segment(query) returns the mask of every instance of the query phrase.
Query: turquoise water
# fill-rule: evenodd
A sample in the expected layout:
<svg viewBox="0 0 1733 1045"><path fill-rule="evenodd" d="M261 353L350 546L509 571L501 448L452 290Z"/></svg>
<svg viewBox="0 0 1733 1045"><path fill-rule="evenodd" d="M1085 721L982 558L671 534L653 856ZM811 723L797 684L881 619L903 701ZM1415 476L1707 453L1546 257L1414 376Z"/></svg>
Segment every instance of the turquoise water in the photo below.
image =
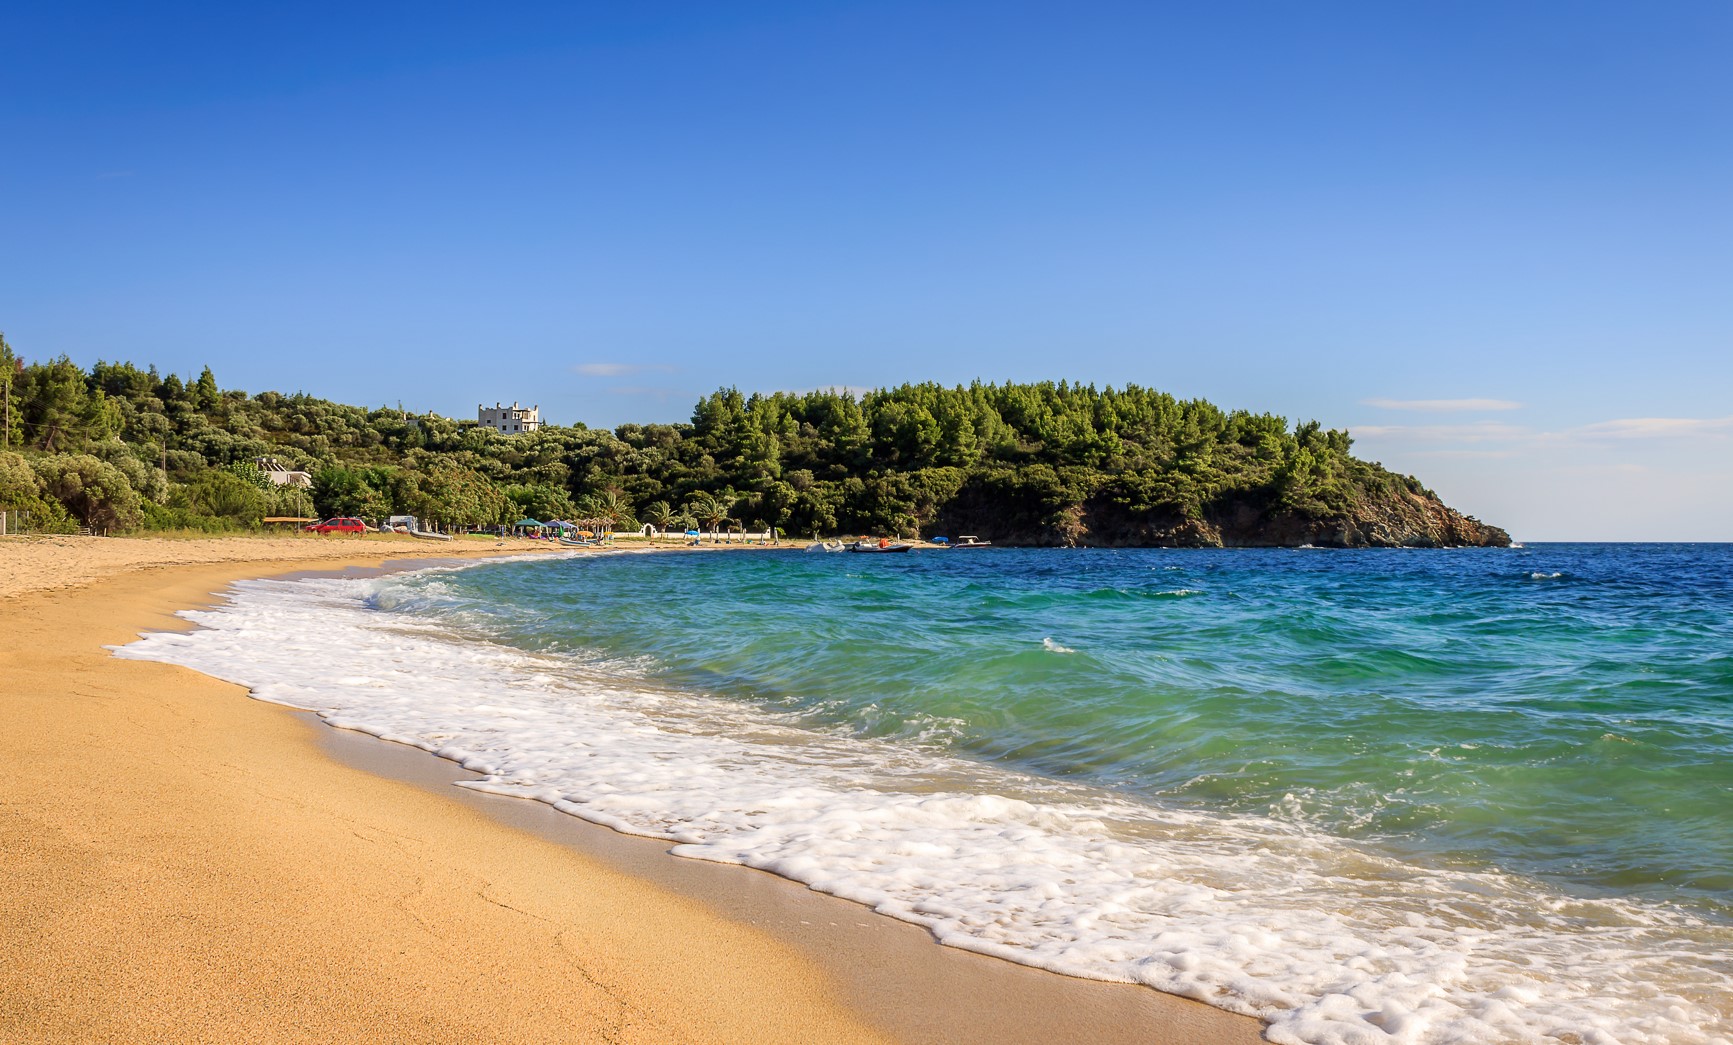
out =
<svg viewBox="0 0 1733 1045"><path fill-rule="evenodd" d="M186 665L350 728L424 748L476 771L463 787L540 802L619 830L666 840L675 855L758 867L928 928L940 942L1067 974L1140 983L1266 1019L1269 1040L1289 1045L1448 1045L1573 1041L1598 1045L1733 1045L1733 546L1553 545L1504 550L969 550L874 556L769 551L554 557L382 576L243 582L219 609L189 613L199 629L148 635L119 653Z"/></svg>
<svg viewBox="0 0 1733 1045"><path fill-rule="evenodd" d="M1509 550L993 550L873 557L788 553L592 558L500 566L456 575L439 608L522 648L631 659L664 684L795 711L810 726L929 747L1062 779L1079 779L1152 802L1289 819L1438 865L1524 872L1588 895L1631 895L1684 903L1721 917L1733 913L1733 545L1543 545Z"/></svg>

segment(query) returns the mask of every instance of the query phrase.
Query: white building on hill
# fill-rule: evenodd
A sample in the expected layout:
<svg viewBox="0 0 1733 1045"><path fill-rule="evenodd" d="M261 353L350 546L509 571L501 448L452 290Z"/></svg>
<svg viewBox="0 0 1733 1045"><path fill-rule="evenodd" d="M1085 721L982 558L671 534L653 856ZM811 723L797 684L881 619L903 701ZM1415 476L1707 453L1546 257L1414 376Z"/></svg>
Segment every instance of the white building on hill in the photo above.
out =
<svg viewBox="0 0 1733 1045"><path fill-rule="evenodd" d="M255 457L255 463L264 475L275 485L308 488L312 486L310 473L303 471L286 469L273 457Z"/></svg>
<svg viewBox="0 0 1733 1045"><path fill-rule="evenodd" d="M488 408L478 403L478 424L506 434L514 434L537 431L542 423L539 416L539 405L524 409L515 400L513 406L507 409L497 402L495 408Z"/></svg>

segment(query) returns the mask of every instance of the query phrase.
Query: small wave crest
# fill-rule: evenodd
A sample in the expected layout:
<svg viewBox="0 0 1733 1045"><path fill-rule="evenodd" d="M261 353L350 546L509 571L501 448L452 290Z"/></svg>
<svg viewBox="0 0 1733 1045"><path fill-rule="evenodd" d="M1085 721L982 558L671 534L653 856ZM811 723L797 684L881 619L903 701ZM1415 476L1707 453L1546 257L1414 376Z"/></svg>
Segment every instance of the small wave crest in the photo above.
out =
<svg viewBox="0 0 1733 1045"><path fill-rule="evenodd" d="M1049 652L1065 654L1071 654L1077 651L1056 642L1050 637L1044 637L1042 641L1043 649Z"/></svg>
<svg viewBox="0 0 1733 1045"><path fill-rule="evenodd" d="M1180 598L1205 594L1201 589L1186 588L1160 589L1137 587L1109 587L1079 593L1071 597L1090 601L1111 602Z"/></svg>

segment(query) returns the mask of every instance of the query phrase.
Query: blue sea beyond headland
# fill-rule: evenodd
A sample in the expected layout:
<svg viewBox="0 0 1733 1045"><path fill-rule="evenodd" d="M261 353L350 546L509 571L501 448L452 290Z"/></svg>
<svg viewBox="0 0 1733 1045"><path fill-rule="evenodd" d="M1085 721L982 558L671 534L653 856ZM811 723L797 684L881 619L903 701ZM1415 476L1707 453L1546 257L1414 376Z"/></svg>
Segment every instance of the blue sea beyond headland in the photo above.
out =
<svg viewBox="0 0 1733 1045"><path fill-rule="evenodd" d="M1506 1041L1729 1042L1733 1031L1733 545L1534 545L1466 550L936 550L892 557L787 553L586 556L495 563L374 578L245 582L192 633L149 635L123 654L171 661L250 685L260 697L318 711L330 722L425 747L485 774L467 786L541 801L625 831L670 839L680 855L758 866L927 926L944 942L1075 975L1140 982L1268 1019L1276 1042Z"/></svg>

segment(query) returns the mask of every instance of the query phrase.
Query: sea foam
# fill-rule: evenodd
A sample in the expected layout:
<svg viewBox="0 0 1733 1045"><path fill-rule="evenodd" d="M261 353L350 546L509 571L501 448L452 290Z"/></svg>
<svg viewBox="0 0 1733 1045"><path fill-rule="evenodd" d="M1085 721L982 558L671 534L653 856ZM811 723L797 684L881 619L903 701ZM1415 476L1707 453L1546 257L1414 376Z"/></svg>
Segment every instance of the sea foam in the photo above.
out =
<svg viewBox="0 0 1733 1045"><path fill-rule="evenodd" d="M423 748L482 774L463 787L542 801L590 821L673 842L675 854L765 869L930 929L942 943L1072 975L1144 984L1271 1021L1269 1039L1285 1043L1605 1042L1728 1045L1733 977L1729 929L1663 904L1575 897L1519 876L1419 866L1329 837L1291 819L1178 811L904 745L800 727L794 718L720 698L656 687L629 666L534 653L470 638L408 611L402 578L243 582L220 608L184 614L202 629L145 636L116 655L176 663L249 686L256 697L316 712L331 724Z"/></svg>

